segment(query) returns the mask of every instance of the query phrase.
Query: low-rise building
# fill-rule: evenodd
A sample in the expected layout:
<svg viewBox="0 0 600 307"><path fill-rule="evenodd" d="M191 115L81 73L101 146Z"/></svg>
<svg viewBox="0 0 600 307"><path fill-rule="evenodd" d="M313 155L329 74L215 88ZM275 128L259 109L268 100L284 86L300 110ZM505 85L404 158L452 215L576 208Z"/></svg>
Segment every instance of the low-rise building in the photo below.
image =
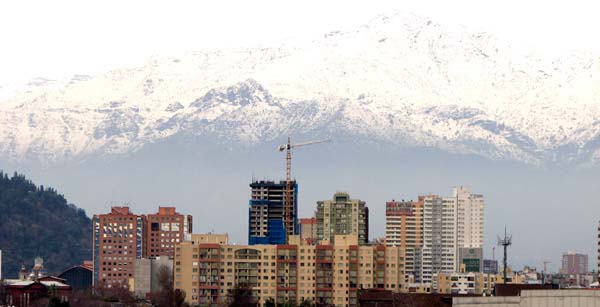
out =
<svg viewBox="0 0 600 307"><path fill-rule="evenodd" d="M476 272L463 272L459 273L443 273L435 274L432 285L433 292L446 294L493 295L496 284L502 284L504 281L502 274L488 274ZM523 276L511 273L507 277L507 284L524 284Z"/></svg>
<svg viewBox="0 0 600 307"><path fill-rule="evenodd" d="M69 285L65 284L65 280L55 277L47 276L46 276L32 280L21 280L7 284L5 287L6 295L6 301L9 306L28 307L33 305L37 299L52 296L57 297L62 302L68 302L72 289Z"/></svg>
<svg viewBox="0 0 600 307"><path fill-rule="evenodd" d="M92 287L93 273L93 265L92 261L84 261L83 264L71 267L63 271L58 277L65 280L65 283L72 287L72 289L77 290L88 289Z"/></svg>
<svg viewBox="0 0 600 307"><path fill-rule="evenodd" d="M452 301L452 306L459 307L470 307L474 306L489 307L552 307L579 306L596 306L600 298L600 291L580 290L560 290L556 289L550 290L537 289L535 290L522 290L518 296L473 297L455 297Z"/></svg>

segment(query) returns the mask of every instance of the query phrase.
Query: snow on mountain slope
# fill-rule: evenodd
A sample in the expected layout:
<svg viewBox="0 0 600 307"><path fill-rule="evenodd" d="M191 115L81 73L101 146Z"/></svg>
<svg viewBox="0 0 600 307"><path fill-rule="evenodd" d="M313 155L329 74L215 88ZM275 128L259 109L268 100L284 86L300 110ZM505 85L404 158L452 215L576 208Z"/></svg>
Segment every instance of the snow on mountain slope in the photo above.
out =
<svg viewBox="0 0 600 307"><path fill-rule="evenodd" d="M143 67L117 70L92 78L80 78L57 89L46 88L25 92L0 103L0 155L14 160L35 159L49 163L82 158L92 154L110 155L133 152L148 143L182 133L215 136L225 143L255 145L291 134L311 132L333 136L341 134L394 146L417 146L441 148L450 152L475 154L492 159L509 159L538 165L548 163L583 163L600 161L600 58L598 54L579 53L552 60L536 54L521 55L489 34L472 32L460 27L447 27L411 14L398 13L390 16L381 16L352 31L331 32L309 43L290 42L269 48L241 49L191 53L175 58L152 58Z"/></svg>

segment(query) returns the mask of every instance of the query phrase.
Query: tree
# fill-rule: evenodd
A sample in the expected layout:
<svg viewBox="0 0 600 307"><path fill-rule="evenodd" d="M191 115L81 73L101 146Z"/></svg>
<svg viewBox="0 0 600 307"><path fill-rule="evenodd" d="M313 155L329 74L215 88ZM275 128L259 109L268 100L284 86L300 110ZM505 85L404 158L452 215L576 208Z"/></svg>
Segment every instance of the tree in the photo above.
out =
<svg viewBox="0 0 600 307"><path fill-rule="evenodd" d="M186 295L185 291L184 291L180 289L175 289L174 292L173 303L173 307L189 307L189 304L185 302Z"/></svg>
<svg viewBox="0 0 600 307"><path fill-rule="evenodd" d="M164 265L159 268L158 277L158 282L160 286L160 292L158 296L154 299L154 303L156 307L187 307L190 305L185 302L186 294L184 290L178 289L174 289L173 277L172 272L170 268Z"/></svg>
<svg viewBox="0 0 600 307"><path fill-rule="evenodd" d="M316 305L309 299L305 300L303 300L298 307L313 307Z"/></svg>
<svg viewBox="0 0 600 307"><path fill-rule="evenodd" d="M252 288L246 283L238 283L233 289L229 291L229 307L257 307L258 303L256 299L252 293Z"/></svg>
<svg viewBox="0 0 600 307"><path fill-rule="evenodd" d="M49 299L48 307L70 307L69 303L61 301L61 299L57 297L53 297Z"/></svg>
<svg viewBox="0 0 600 307"><path fill-rule="evenodd" d="M68 267L81 263L92 254L92 241L89 236L92 229L92 222L86 215L84 210L78 209L73 205L68 203L64 196L48 186L38 187L24 176L16 173L11 178L0 170L0 244L6 256L3 260L3 276L10 278L17 276L22 264L32 265L35 257L39 256L44 259L44 268L50 272L59 272Z"/></svg>
<svg viewBox="0 0 600 307"><path fill-rule="evenodd" d="M5 285L3 281L0 281L0 306L4 306L6 303L5 298L6 300L6 289Z"/></svg>

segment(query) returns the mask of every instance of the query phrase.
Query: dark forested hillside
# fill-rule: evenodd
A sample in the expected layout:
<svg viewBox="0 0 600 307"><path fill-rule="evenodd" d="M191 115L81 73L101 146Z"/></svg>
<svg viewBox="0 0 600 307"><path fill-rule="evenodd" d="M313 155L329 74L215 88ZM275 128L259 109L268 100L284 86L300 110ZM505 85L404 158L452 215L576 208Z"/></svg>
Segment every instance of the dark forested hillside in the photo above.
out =
<svg viewBox="0 0 600 307"><path fill-rule="evenodd" d="M72 265L79 264L84 260L92 259L91 220L87 217L84 210L67 203L66 199L54 189L37 186L25 177L16 173L11 177L0 171L0 249L3 253L3 278L15 278L22 264L26 265L27 269L31 269L35 257L40 255L44 260L44 266L50 274L57 273Z"/></svg>

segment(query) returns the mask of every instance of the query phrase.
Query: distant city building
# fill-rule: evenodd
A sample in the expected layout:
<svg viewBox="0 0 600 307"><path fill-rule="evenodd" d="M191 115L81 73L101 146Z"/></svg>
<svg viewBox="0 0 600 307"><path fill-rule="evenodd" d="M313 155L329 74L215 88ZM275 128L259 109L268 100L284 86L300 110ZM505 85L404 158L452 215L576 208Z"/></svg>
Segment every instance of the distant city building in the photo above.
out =
<svg viewBox="0 0 600 307"><path fill-rule="evenodd" d="M317 242L317 221L316 217L311 217L313 218L303 218L299 219L300 223L300 236L304 243L309 244L316 244Z"/></svg>
<svg viewBox="0 0 600 307"><path fill-rule="evenodd" d="M93 265L92 261L84 261L83 265L78 265L67 269L56 277L63 279L65 284L69 285L73 290L79 290L88 289L92 287L93 279Z"/></svg>
<svg viewBox="0 0 600 307"><path fill-rule="evenodd" d="M277 306L288 302L292 305L299 305L304 301L309 301L318 306L341 306L354 307L358 306L358 295L361 289L391 290L398 292L406 290L403 256L401 248L382 245L359 245L357 235L337 236L334 245L308 245L303 243L299 236L291 236L287 245L239 245L214 242L223 242L223 236L216 238L209 234L194 234L191 241L183 242L176 247L174 284L176 289L180 289L187 293L186 302L193 306L215 306L228 303L228 293L241 283L248 285L261 307L271 298Z"/></svg>
<svg viewBox="0 0 600 307"><path fill-rule="evenodd" d="M44 267L43 262L44 264L43 258L37 256L34 260L34 264L31 270L27 270L25 266L23 265L19 273L19 279L22 280L35 280L48 276L47 271Z"/></svg>
<svg viewBox="0 0 600 307"><path fill-rule="evenodd" d="M293 210L290 214L293 220L294 227L293 231L286 231L285 224L286 211L284 204L285 199L286 183L284 180L277 183L273 181L255 181L250 184L251 192L251 198L249 202L249 217L248 242L250 245L257 244L285 244L287 236L298 234L297 198L298 186L296 182L292 180L292 194Z"/></svg>
<svg viewBox="0 0 600 307"><path fill-rule="evenodd" d="M112 207L110 213L106 214L94 215L93 219L94 235L93 253L94 275L93 281L94 285L103 287L112 288L118 287L123 288L127 288L129 283L129 278L133 277L134 273L134 260L142 257L143 253L143 233L144 217L131 212L129 207Z"/></svg>
<svg viewBox="0 0 600 307"><path fill-rule="evenodd" d="M424 197L419 197L419 201L400 201L402 202L392 201L386 203L386 234L385 241L387 246L397 246L405 251L405 256L406 272L410 279L415 283L422 283L422 257L421 253L423 245L423 211Z"/></svg>
<svg viewBox="0 0 600 307"><path fill-rule="evenodd" d="M467 272L465 273L473 272L478 273L483 271L483 253L482 248L461 247L459 250L459 266L460 272Z"/></svg>
<svg viewBox="0 0 600 307"><path fill-rule="evenodd" d="M569 252L562 255L562 266L560 272L563 274L584 274L588 273L588 255L575 253L573 252Z"/></svg>
<svg viewBox="0 0 600 307"><path fill-rule="evenodd" d="M334 194L333 199L331 200L318 201L316 214L317 224L317 240L323 243L326 240L332 243L336 235L357 235L359 244L364 244L368 243L369 235L369 212L365 202L358 199L351 199L348 193L339 192Z"/></svg>
<svg viewBox="0 0 600 307"><path fill-rule="evenodd" d="M192 216L178 213L174 207L159 207L158 213L146 215L145 240L144 244L145 248L144 258L169 257L174 257L174 245L187 239L191 236L192 230Z"/></svg>
<svg viewBox="0 0 600 307"><path fill-rule="evenodd" d="M153 259L135 259L135 271L133 280L130 284L130 290L134 292L139 299L150 298L154 295L158 294L161 290L161 286L159 283L159 274L164 267L168 270L168 274L172 276L173 260L169 257L166 256Z"/></svg>
<svg viewBox="0 0 600 307"><path fill-rule="evenodd" d="M497 260L485 259L483 262L483 273L488 274L497 274L498 272L498 262Z"/></svg>

